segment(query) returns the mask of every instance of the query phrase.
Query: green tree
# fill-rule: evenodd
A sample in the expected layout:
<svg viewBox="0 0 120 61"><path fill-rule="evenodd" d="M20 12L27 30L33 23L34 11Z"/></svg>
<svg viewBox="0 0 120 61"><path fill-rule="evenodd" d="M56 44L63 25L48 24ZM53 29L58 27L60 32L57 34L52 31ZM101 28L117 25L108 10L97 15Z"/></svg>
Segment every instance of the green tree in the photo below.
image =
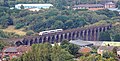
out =
<svg viewBox="0 0 120 61"><path fill-rule="evenodd" d="M55 47L54 45L52 49L51 60L54 61L73 61L73 56L71 54L70 55L68 51L66 51L59 46L60 45L55 44Z"/></svg>
<svg viewBox="0 0 120 61"><path fill-rule="evenodd" d="M107 51L105 52L104 52L102 56L104 57L102 58L106 58L106 59L114 57L115 60L115 54L113 52Z"/></svg>
<svg viewBox="0 0 120 61"><path fill-rule="evenodd" d="M120 34L115 34L117 35L113 36L114 41L119 41L120 39Z"/></svg>
<svg viewBox="0 0 120 61"><path fill-rule="evenodd" d="M56 45L52 47L49 43L42 43L40 44L33 44L32 47L31 51L30 51L27 53L26 53L22 56L16 60L15 58L16 61L74 61L73 58L73 56L67 51L66 51L59 46L60 45L54 44ZM13 61L14 61L14 60L13 58Z"/></svg>
<svg viewBox="0 0 120 61"><path fill-rule="evenodd" d="M30 31L27 31L26 35L30 36L31 35L35 34L34 33L31 29Z"/></svg>
<svg viewBox="0 0 120 61"><path fill-rule="evenodd" d="M0 39L0 51L2 51L2 49L6 46L10 46L10 44L9 43L4 41L5 40Z"/></svg>
<svg viewBox="0 0 120 61"><path fill-rule="evenodd" d="M111 41L110 35L109 32L105 31L107 32L101 32L99 38L100 41Z"/></svg>
<svg viewBox="0 0 120 61"><path fill-rule="evenodd" d="M99 10L95 12L98 14L105 15L110 18L117 16L118 13L114 12L116 11L111 11L107 9L103 10Z"/></svg>
<svg viewBox="0 0 120 61"><path fill-rule="evenodd" d="M79 48L80 47L74 44L68 43L70 42L65 40L61 42L61 47L69 52L70 54L75 55L78 53Z"/></svg>

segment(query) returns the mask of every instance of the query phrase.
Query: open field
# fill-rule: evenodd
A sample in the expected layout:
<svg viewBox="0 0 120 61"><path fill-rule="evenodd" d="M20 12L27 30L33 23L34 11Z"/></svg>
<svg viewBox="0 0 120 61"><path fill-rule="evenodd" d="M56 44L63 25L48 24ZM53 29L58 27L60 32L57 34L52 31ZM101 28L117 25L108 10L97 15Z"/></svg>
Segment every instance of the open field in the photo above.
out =
<svg viewBox="0 0 120 61"><path fill-rule="evenodd" d="M5 29L0 29L3 30L5 32L13 32L17 34L22 36L27 34L25 33L27 32L21 31L24 29L15 29L15 27L13 26L9 26L9 27Z"/></svg>

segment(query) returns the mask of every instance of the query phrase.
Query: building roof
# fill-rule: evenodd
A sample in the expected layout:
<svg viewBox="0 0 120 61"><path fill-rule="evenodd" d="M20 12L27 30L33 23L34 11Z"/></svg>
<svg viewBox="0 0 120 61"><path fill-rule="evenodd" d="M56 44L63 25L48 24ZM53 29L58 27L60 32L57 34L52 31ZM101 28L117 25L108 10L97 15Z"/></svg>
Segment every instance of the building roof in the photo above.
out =
<svg viewBox="0 0 120 61"><path fill-rule="evenodd" d="M15 6L22 6L20 5L27 6L54 6L51 4L18 4Z"/></svg>
<svg viewBox="0 0 120 61"><path fill-rule="evenodd" d="M109 3L105 3L108 4L115 4L112 2L107 2Z"/></svg>
<svg viewBox="0 0 120 61"><path fill-rule="evenodd" d="M17 51L20 52L25 52L31 49L31 46L24 45L20 45L22 46L17 47Z"/></svg>
<svg viewBox="0 0 120 61"><path fill-rule="evenodd" d="M80 40L72 40L69 42L80 46L90 46L94 44L86 41Z"/></svg>
<svg viewBox="0 0 120 61"><path fill-rule="evenodd" d="M6 48L2 51L5 52L17 52L17 48L15 47L9 47L7 48Z"/></svg>
<svg viewBox="0 0 120 61"><path fill-rule="evenodd" d="M93 50L89 47L81 47L78 52L87 53L92 51Z"/></svg>
<svg viewBox="0 0 120 61"><path fill-rule="evenodd" d="M31 49L31 46L23 45L22 45L18 47L5 47L3 50L3 52L25 52Z"/></svg>
<svg viewBox="0 0 120 61"><path fill-rule="evenodd" d="M102 50L112 51L115 47L113 46L101 46L97 49Z"/></svg>
<svg viewBox="0 0 120 61"><path fill-rule="evenodd" d="M98 7L103 6L105 5L99 4L79 4L81 5L76 5L73 7Z"/></svg>

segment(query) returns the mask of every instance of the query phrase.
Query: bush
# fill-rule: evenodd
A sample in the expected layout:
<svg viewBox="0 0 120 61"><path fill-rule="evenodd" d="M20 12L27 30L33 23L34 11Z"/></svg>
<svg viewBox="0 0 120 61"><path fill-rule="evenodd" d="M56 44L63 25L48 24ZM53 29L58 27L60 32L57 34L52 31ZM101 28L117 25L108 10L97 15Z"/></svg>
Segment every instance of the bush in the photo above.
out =
<svg viewBox="0 0 120 61"><path fill-rule="evenodd" d="M27 31L26 35L29 36L35 33L31 30L29 31Z"/></svg>
<svg viewBox="0 0 120 61"><path fill-rule="evenodd" d="M24 24L19 23L17 24L16 24L15 28L18 29L22 28L24 25Z"/></svg>

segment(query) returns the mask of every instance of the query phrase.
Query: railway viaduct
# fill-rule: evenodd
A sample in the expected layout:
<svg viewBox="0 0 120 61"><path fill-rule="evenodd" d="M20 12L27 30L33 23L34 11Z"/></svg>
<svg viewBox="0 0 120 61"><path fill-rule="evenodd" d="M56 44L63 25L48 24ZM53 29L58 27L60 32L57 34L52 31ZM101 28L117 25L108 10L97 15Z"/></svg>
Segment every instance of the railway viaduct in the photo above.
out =
<svg viewBox="0 0 120 61"><path fill-rule="evenodd" d="M17 46L24 45L30 45L34 44L47 42L51 43L55 43L56 41L56 43L60 42L64 40L71 40L80 39L86 41L98 41L99 39L99 33L102 32L109 30L112 26L111 24L107 25L96 26L88 27L78 28L67 30L65 30L61 32L54 33L38 36L29 36L19 39L12 40L14 41L14 42Z"/></svg>

